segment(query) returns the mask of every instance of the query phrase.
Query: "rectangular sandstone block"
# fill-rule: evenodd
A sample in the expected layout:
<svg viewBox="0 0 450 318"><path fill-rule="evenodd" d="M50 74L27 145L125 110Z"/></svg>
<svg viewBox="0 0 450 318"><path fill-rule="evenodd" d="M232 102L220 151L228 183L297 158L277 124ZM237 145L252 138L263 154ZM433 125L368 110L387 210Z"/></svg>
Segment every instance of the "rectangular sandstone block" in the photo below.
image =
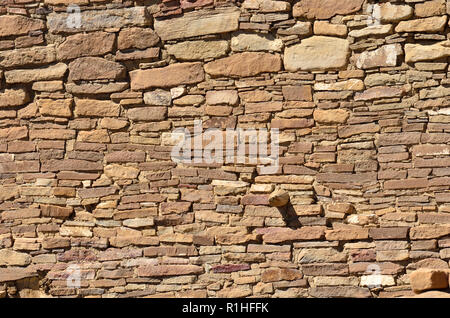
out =
<svg viewBox="0 0 450 318"><path fill-rule="evenodd" d="M76 33L88 31L94 31L103 30L109 28L121 28L129 26L147 26L150 22L150 18L146 11L146 7L136 7L116 9L98 10L85 10L81 11L81 22L78 26L76 21L72 20L70 14L65 12L59 13L53 12L47 16L47 27L50 33ZM68 23L68 21L73 21L73 23Z"/></svg>
<svg viewBox="0 0 450 318"><path fill-rule="evenodd" d="M205 76L203 67L201 63L196 62L192 63L175 63L165 67L142 70L130 71L131 85L132 90L140 90L155 87L172 87L185 84L193 84L198 83L204 80Z"/></svg>
<svg viewBox="0 0 450 318"><path fill-rule="evenodd" d="M161 20L157 19L154 23L155 30L162 40L169 40L186 38L203 35L231 32L237 30L239 25L239 21L240 11L233 8L229 9L217 9L213 11L197 11L186 13L183 16L169 19Z"/></svg>

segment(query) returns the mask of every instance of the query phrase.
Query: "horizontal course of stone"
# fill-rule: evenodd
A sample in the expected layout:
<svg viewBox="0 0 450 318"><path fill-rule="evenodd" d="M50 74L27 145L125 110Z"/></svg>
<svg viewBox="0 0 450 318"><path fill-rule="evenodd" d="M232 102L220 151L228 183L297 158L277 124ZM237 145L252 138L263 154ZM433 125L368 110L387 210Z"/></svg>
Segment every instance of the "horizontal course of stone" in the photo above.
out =
<svg viewBox="0 0 450 318"><path fill-rule="evenodd" d="M185 0L141 1L119 0L0 0L0 297L248 297L392 297L412 294L408 274L419 268L449 269L450 249L450 78L448 74L450 5L444 0L413 0L382 2L367 0L310 0L288 1L262 0ZM275 174L266 174L254 163L183 163L172 160L172 131L183 126L192 130L195 120L203 120L203 128L279 128L279 166ZM289 192L289 205L277 208L269 205L269 194L280 189ZM78 285L68 283L76 271Z"/></svg>

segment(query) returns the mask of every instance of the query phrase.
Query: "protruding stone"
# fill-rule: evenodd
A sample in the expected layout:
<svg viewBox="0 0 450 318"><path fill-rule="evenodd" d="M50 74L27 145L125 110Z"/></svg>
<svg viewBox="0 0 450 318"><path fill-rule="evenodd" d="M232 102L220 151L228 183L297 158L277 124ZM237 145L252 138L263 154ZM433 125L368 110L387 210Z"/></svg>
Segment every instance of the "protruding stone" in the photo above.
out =
<svg viewBox="0 0 450 318"><path fill-rule="evenodd" d="M393 44L389 44L391 45L386 45L373 51L367 51L360 54L357 60L356 64L358 68L363 69L368 69L376 67L383 67L396 66L397 62L398 56L402 54L401 46Z"/></svg>
<svg viewBox="0 0 450 318"><path fill-rule="evenodd" d="M287 71L292 71L303 70L307 71L316 70L337 70L343 68L347 65L350 51L349 48L349 42L344 39L321 36L314 36L304 40L300 43L286 48L284 56L284 66Z"/></svg>
<svg viewBox="0 0 450 318"><path fill-rule="evenodd" d="M269 205L273 207L281 207L286 205L287 204L288 204L290 198L289 196L289 192L279 189L271 193L268 199Z"/></svg>
<svg viewBox="0 0 450 318"><path fill-rule="evenodd" d="M419 293L423 291L437 289L447 289L449 286L448 274L446 271L437 269L419 269L409 274L410 283L412 288L415 293Z"/></svg>

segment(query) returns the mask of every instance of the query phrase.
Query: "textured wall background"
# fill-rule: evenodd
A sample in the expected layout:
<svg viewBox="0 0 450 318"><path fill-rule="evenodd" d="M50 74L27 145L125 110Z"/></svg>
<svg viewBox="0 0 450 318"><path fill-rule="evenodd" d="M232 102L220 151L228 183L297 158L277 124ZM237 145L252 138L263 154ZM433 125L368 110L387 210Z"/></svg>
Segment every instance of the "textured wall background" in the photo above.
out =
<svg viewBox="0 0 450 318"><path fill-rule="evenodd" d="M450 140L448 12L446 1L407 0L375 3L365 0L301 0L297 2L250 0L236 3L218 0L129 1L91 0L0 0L0 297L58 296L107 297L153 296L184 297L384 297L410 294L408 272L421 267L447 268L450 255ZM178 164L171 159L170 131L179 127L193 128L194 119L203 119L203 128L280 128L280 167L276 175L264 175L255 164ZM270 207L267 199L275 187L289 191L290 204L283 208ZM69 4L79 5L81 17L66 12ZM80 275L80 288L67 283L75 272Z"/></svg>

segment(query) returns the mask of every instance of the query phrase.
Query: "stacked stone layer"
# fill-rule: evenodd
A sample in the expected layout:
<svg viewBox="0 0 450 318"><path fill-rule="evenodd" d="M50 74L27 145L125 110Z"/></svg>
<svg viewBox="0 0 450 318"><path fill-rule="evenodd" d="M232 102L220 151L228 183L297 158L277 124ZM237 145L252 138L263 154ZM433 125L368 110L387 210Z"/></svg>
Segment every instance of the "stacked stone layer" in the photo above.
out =
<svg viewBox="0 0 450 318"><path fill-rule="evenodd" d="M448 19L450 7L444 0L423 1L417 0L393 1L379 4L364 0L301 0L296 2L263 0L226 1L200 0L196 1L0 0L0 297L249 297L392 297L410 295L409 273L420 268L448 269L450 256L450 101ZM193 130L194 120L203 120L203 128L276 128L280 129L279 170L273 175L264 174L256 163L176 163L171 157L173 129L184 127ZM278 208L268 205L273 190L289 192L289 204ZM79 267L80 288L66 283L74 264ZM73 3L81 8L80 26L67 7Z"/></svg>

